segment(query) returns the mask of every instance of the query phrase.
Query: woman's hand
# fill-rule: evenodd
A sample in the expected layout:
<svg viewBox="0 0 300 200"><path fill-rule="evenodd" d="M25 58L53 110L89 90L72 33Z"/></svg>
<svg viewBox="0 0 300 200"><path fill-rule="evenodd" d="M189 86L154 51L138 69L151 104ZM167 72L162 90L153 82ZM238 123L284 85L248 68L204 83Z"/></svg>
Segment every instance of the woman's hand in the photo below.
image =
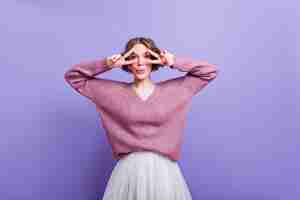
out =
<svg viewBox="0 0 300 200"><path fill-rule="evenodd" d="M162 50L160 54L158 54L150 49L148 49L149 54L153 56L156 59L147 59L147 63L150 64L157 64L166 65L170 66L174 64L175 60L175 55L171 53L166 50ZM120 67L124 65L128 65L133 64L137 62L137 60L135 59L126 60L127 57L130 56L133 51L134 51L133 48L132 49L128 51L125 55L119 54L115 54L109 57L107 57L106 62L107 65L113 68L114 67Z"/></svg>
<svg viewBox="0 0 300 200"><path fill-rule="evenodd" d="M106 65L112 68L116 67L120 67L124 65L129 65L134 63L137 61L134 59L130 60L126 60L126 59L133 51L133 49L132 49L125 54L126 55L119 54L115 54L106 58Z"/></svg>
<svg viewBox="0 0 300 200"><path fill-rule="evenodd" d="M155 58L157 59L152 60L154 59L150 59L149 58L148 63L153 64L169 65L170 66L174 64L175 60L175 55L165 50L162 50L160 54L158 54L149 49L148 48L148 52Z"/></svg>
<svg viewBox="0 0 300 200"><path fill-rule="evenodd" d="M162 50L162 52L160 56L163 63L164 64L170 66L174 64L175 62L175 55L166 50Z"/></svg>
<svg viewBox="0 0 300 200"><path fill-rule="evenodd" d="M162 50L160 54L158 54L154 52L149 49L150 50L148 50L150 54L156 58L158 60L150 60L149 62L152 64L159 64L171 66L172 65L175 63L175 55L171 53L166 50Z"/></svg>

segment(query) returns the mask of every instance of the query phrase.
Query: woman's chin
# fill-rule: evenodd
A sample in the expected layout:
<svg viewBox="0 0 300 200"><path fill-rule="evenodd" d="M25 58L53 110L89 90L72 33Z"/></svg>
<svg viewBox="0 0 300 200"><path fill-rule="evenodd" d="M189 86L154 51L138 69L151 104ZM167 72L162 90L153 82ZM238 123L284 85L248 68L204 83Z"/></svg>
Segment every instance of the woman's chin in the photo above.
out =
<svg viewBox="0 0 300 200"><path fill-rule="evenodd" d="M135 77L140 80L142 80L146 78L147 78L147 74L146 73L144 74L135 74Z"/></svg>

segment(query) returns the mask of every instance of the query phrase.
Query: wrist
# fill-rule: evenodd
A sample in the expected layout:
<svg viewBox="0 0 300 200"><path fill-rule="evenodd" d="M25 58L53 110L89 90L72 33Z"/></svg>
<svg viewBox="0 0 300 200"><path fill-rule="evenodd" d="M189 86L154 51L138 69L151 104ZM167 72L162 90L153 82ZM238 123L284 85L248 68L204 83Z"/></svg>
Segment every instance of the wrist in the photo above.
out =
<svg viewBox="0 0 300 200"><path fill-rule="evenodd" d="M173 59L171 65L174 65L176 62L176 56L174 54Z"/></svg>
<svg viewBox="0 0 300 200"><path fill-rule="evenodd" d="M105 61L105 63L106 67L111 68L113 68L113 64L112 60L107 58Z"/></svg>

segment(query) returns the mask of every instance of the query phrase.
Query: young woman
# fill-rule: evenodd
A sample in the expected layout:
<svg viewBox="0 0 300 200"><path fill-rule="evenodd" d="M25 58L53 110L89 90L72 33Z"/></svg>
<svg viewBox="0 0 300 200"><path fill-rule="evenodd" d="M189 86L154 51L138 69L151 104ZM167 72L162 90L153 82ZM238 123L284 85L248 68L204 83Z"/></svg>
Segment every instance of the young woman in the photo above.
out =
<svg viewBox="0 0 300 200"><path fill-rule="evenodd" d="M186 115L190 107L192 97L197 94L210 82L216 78L218 71L216 66L205 61L197 60L185 57L176 56L168 51L159 49L151 38L137 37L129 40L123 53L96 60L82 62L74 65L65 72L64 78L78 93L88 98L95 104L108 140L111 145L113 156L118 162L114 168L107 184L103 198L105 200L191 200L192 197L188 186L177 162L179 160L186 121ZM151 79L151 72L166 66L186 73L182 76L154 83ZM128 82L105 79L95 76L115 68L119 68L133 75L133 82Z"/></svg>

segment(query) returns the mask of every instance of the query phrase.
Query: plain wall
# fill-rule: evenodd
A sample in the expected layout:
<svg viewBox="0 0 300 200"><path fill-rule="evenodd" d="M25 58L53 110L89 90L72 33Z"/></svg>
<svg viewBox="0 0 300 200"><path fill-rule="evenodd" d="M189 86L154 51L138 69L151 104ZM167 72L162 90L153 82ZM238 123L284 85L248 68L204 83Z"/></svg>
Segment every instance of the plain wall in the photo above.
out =
<svg viewBox="0 0 300 200"><path fill-rule="evenodd" d="M194 199L219 200L295 200L300 198L299 125L299 77L299 41L295 37L300 28L296 26L299 20L296 1L241 1L236 0L220 1L183 1L175 0L131 1L95 0L87 1L55 0L49 1L19 0L15 1L3 0L0 7L1 53L0 57L1 77L0 194L2 200L62 200L66 199L79 200L101 199L109 177L115 162L94 105L84 97L78 95L64 81L63 74L71 65L84 60L91 60L121 52L128 38L139 36L153 37L159 47L167 49L177 55L184 55L207 60L218 65L220 72L218 77L195 97L188 120L180 165ZM154 80L162 80L182 75L179 71L163 69L151 75ZM119 80L132 80L131 75L119 70L104 73L102 77Z"/></svg>

